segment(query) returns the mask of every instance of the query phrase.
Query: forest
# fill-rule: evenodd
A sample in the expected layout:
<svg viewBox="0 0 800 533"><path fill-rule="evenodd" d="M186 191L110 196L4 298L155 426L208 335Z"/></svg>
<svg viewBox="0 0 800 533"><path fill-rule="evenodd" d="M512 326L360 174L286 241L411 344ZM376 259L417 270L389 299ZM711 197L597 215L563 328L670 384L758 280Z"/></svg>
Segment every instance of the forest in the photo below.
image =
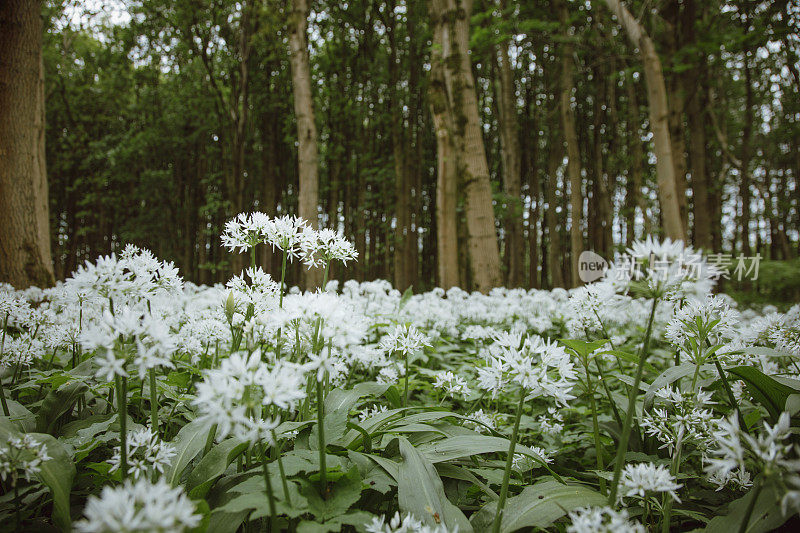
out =
<svg viewBox="0 0 800 533"><path fill-rule="evenodd" d="M800 530L800 3L791 0L0 0L0 532L161 533L528 533L759 533Z"/></svg>
<svg viewBox="0 0 800 533"><path fill-rule="evenodd" d="M258 210L270 215L298 214L320 226L340 231L355 243L361 259L351 272L357 280L388 279L398 288L572 287L581 284L573 268L582 249L592 250L609 259L643 235L658 234L684 239L704 251L782 261L796 259L799 247L800 96L798 8L794 2L668 0L636 2L578 1L378 2L150 1L45 3L42 11L46 171L49 200L49 230L54 279L63 279L85 260L121 250L126 243L147 244L157 256L174 261L187 278L202 284L223 281L244 264L222 250L219 239L225 220L242 211ZM278 267L278 259L265 249L260 262Z"/></svg>

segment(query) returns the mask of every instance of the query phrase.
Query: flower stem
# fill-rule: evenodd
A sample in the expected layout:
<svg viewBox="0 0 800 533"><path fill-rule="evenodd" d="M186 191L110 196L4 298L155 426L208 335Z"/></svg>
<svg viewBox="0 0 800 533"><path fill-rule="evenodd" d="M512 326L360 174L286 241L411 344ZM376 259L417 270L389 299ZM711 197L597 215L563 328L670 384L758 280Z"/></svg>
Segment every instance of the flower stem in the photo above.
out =
<svg viewBox="0 0 800 533"><path fill-rule="evenodd" d="M276 517L276 510L275 499L268 467L267 454L266 447L264 448L262 464L268 503L270 515L269 522L269 526L268 530L272 531L273 522Z"/></svg>
<svg viewBox="0 0 800 533"><path fill-rule="evenodd" d="M499 533L501 526L503 512L508 493L508 489L519 428L522 412L525 401L526 391L521 388L520 395L520 400L518 405L510 443L508 453L500 495L498 500L496 513L493 525L493 533Z"/></svg>
<svg viewBox="0 0 800 533"><path fill-rule="evenodd" d="M671 512L674 499L669 493L665 493L662 505L662 533L669 533L670 527ZM682 438L678 438L676 445L670 470L672 476L676 476L680 468L680 464L682 451Z"/></svg>
<svg viewBox="0 0 800 533"><path fill-rule="evenodd" d="M752 496L749 502L742 521L739 528L738 533L746 533L753 511L761 492L762 486L761 478L755 480L753 488L751 490Z"/></svg>
<svg viewBox="0 0 800 533"><path fill-rule="evenodd" d="M408 365L409 354L406 354L404 358L404 396L403 407L407 407L408 403L409 393L409 373L408 369L409 363Z"/></svg>
<svg viewBox="0 0 800 533"><path fill-rule="evenodd" d="M151 427L154 433L158 436L159 428L159 417L158 413L159 411L157 395L156 377L155 368L149 368L150 402L150 409Z"/></svg>
<svg viewBox="0 0 800 533"><path fill-rule="evenodd" d="M117 396L118 412L118 416L120 431L120 466L123 482L127 477L128 472L127 457L127 392L126 388L127 382L126 378L117 374L115 377Z"/></svg>
<svg viewBox="0 0 800 533"><path fill-rule="evenodd" d="M595 397L595 390L592 384L588 364L588 360L584 366L587 380L587 387L590 399L590 405L592 413L593 423L594 442L596 451L596 460L598 471L604 471L603 450L601 443L598 420L597 407ZM606 481L601 477L599 482L601 492L606 495L607 492Z"/></svg>
<svg viewBox="0 0 800 533"><path fill-rule="evenodd" d="M280 446L277 451L276 459L278 464L279 470L281 477L282 487L284 494L284 496L287 506L291 507L292 505L287 481L283 464L282 460L282 456ZM274 428L272 431L272 438L278 447L278 443Z"/></svg>
<svg viewBox="0 0 800 533"><path fill-rule="evenodd" d="M317 418L318 434L319 456L320 478L320 486L322 498L325 499L327 495L327 481L326 450L324 428L324 412L323 389L323 382L318 379L316 383L317 401Z"/></svg>
<svg viewBox="0 0 800 533"><path fill-rule="evenodd" d="M628 406L617 453L614 474L609 495L609 505L613 506L616 501L618 486L628 447L639 388L643 373L644 365L648 350L658 298L654 298L651 308L643 344L639 353L637 369L633 385L630 390Z"/></svg>

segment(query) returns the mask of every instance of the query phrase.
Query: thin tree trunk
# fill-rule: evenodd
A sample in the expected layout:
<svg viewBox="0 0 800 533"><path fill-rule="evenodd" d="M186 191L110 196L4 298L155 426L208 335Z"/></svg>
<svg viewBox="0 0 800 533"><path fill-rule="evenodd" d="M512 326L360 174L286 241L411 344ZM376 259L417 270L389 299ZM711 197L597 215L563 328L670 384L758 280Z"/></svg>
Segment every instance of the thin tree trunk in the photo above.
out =
<svg viewBox="0 0 800 533"><path fill-rule="evenodd" d="M643 179L643 151L640 127L639 106L635 81L631 74L625 82L628 102L627 108L628 112L627 123L628 147L631 161L628 172L627 203L629 215L626 231L626 245L631 245L633 241L642 236L637 234L635 222L637 218L636 209L639 208L644 224L644 234L650 234L652 230L650 219L647 215L647 206L645 197L642 193Z"/></svg>
<svg viewBox="0 0 800 533"><path fill-rule="evenodd" d="M307 20L309 12L307 0L292 0L292 8L289 27L289 43L295 117L297 122L299 187L298 212L299 216L305 219L315 228L317 227L319 198L317 128L315 122L311 84L310 64L307 41ZM321 283L321 273L319 269L305 269L304 274L304 282L307 289L312 290Z"/></svg>
<svg viewBox="0 0 800 533"><path fill-rule="evenodd" d="M470 265L470 273L476 289L485 292L502 283L501 266L496 232L489 171L484 146L469 52L469 21L472 5L471 0L433 0L428 4L434 30L433 47L442 51L433 56L434 61L441 63L448 102L447 109L452 118L450 135L455 149L454 154L465 197L465 208L468 256Z"/></svg>
<svg viewBox="0 0 800 533"><path fill-rule="evenodd" d="M570 184L570 228L571 286L576 287L581 285L578 269L579 255L584 245L582 225L583 211L583 202L580 153L574 115L571 104L574 87L573 72L573 62L574 46L570 39L568 28L568 13L566 3L562 0L559 4L559 19L562 26L564 42L561 46L560 94L559 107L563 137L566 144L568 160L567 167L567 178Z"/></svg>
<svg viewBox="0 0 800 533"><path fill-rule="evenodd" d="M746 50L744 58L745 90L745 97L744 122L742 128L740 177L739 184L739 193L741 204L741 212L739 225L741 238L741 253L746 256L750 256L752 252L750 242L751 201L752 197L751 188L751 178L749 169L752 153L751 145L752 139L752 125L754 121L754 108L752 82L752 71L749 50Z"/></svg>
<svg viewBox="0 0 800 533"><path fill-rule="evenodd" d="M546 218L548 229L548 267L551 277L552 287L564 287L564 280L562 274L561 259L564 254L558 226L557 203L557 174L560 163L560 143L556 143L553 135L551 135L548 158L548 172L546 188L546 197L547 205Z"/></svg>
<svg viewBox="0 0 800 533"><path fill-rule="evenodd" d="M686 240L680 213L680 205L678 200L675 173L669 129L667 95L661 62L652 41L639 23L627 9L620 0L605 0L608 7L618 18L632 43L638 48L643 60L645 78L647 89L650 126L654 140L657 178L662 217L666 236L674 240Z"/></svg>
<svg viewBox="0 0 800 533"><path fill-rule="evenodd" d="M521 198L521 157L518 136L519 135L514 77L508 51L509 41L498 44L499 89L498 93L500 117L499 124L502 152L503 181L507 204L504 223L505 235L505 251L508 262L507 287L521 287L524 281L523 208ZM506 0L500 0L498 5L505 18Z"/></svg>
<svg viewBox="0 0 800 533"><path fill-rule="evenodd" d="M45 160L44 74L42 52L41 2L30 0L6 0L0 6L0 281L9 283L19 289L32 285L50 287L54 281L50 236L48 195Z"/></svg>

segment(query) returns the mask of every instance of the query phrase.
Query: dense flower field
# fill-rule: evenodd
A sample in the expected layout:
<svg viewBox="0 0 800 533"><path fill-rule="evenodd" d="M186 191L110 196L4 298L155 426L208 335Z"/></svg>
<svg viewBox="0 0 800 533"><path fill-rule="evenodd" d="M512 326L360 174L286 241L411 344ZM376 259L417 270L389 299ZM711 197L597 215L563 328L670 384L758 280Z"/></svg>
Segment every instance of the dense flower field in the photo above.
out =
<svg viewBox="0 0 800 533"><path fill-rule="evenodd" d="M455 289L401 294L384 281L366 283L326 281L322 290L302 293L282 287L286 269L328 265L357 259L353 246L329 230L313 231L297 218L272 219L255 212L228 222L223 240L233 253L250 253L252 266L224 286L200 287L183 281L175 267L136 247L83 266L65 282L48 290L0 288L2 415L0 419L0 524L7 530L150 531L508 531L541 529L572 532L670 530L767 531L793 520L800 507L800 458L797 429L800 424L800 305L786 312L741 310L723 294L711 295L717 272L681 242L638 241L629 252L636 264L612 266L601 281L571 291L495 290L487 295ZM284 272L266 273L255 264L256 246L271 246L284 254Z"/></svg>

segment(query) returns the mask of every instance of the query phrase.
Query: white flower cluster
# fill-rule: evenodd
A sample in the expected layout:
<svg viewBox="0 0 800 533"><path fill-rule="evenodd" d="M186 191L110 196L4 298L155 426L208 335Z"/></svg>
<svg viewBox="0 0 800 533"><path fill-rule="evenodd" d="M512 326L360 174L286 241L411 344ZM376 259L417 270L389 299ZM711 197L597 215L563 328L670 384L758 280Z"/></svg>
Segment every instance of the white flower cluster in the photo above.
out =
<svg viewBox="0 0 800 533"><path fill-rule="evenodd" d="M404 358L418 351L424 346L429 346L430 344L426 336L412 325L402 324L398 324L381 339L380 346L387 354L401 354Z"/></svg>
<svg viewBox="0 0 800 533"><path fill-rule="evenodd" d="M656 465L652 463L639 463L637 464L627 464L622 472L621 482L621 489L618 498L639 496L637 497L644 498L653 493L669 493L677 502L681 502L675 491L683 485L675 483L675 478L664 465Z"/></svg>
<svg viewBox="0 0 800 533"><path fill-rule="evenodd" d="M674 316L666 327L665 334L666 339L689 355L697 364L702 364L708 351L706 343L713 347L726 343L736 335L736 331L741 319L738 312L730 308L727 301L723 297L716 295L712 295L702 300L690 300L677 310Z"/></svg>
<svg viewBox="0 0 800 533"><path fill-rule="evenodd" d="M662 443L661 449L666 447L671 454L678 442L685 444L692 444L703 450L709 447L714 440L714 435L717 429L718 421L711 410L704 407L710 403L711 394L701 390L694 395L685 394L667 387L656 391L656 396L661 400L662 406L654 408L651 412L647 412L641 421L641 425L645 430L647 434L656 438Z"/></svg>
<svg viewBox="0 0 800 533"><path fill-rule="evenodd" d="M336 259L345 263L357 259L357 252L351 243L331 229L324 229L316 231L302 218L288 215L272 218L260 211L247 214L243 213L227 222L221 238L223 245L231 251L245 252L261 243L270 245L284 252L289 260L296 258L301 260L309 267L320 267Z"/></svg>
<svg viewBox="0 0 800 533"><path fill-rule="evenodd" d="M254 444L260 441L272 442L272 432L278 424L278 418L269 416L267 409L272 406L280 410L293 410L298 402L305 397L303 368L281 360L270 369L261 359L260 349L249 354L242 352L232 354L222 361L219 368L204 371L204 381L198 384L195 402L203 418L217 425L219 438L232 434L243 441Z"/></svg>
<svg viewBox="0 0 800 533"><path fill-rule="evenodd" d="M443 390L446 395L453 396L459 395L464 396L468 396L470 393L470 389L466 381L462 378L449 371L441 371L436 373L433 384L434 388Z"/></svg>
<svg viewBox="0 0 800 533"><path fill-rule="evenodd" d="M10 437L4 446L0 447L0 478L4 481L10 477L14 486L21 473L29 481L31 476L40 472L41 463L50 459L45 446L27 434L21 437Z"/></svg>
<svg viewBox="0 0 800 533"><path fill-rule="evenodd" d="M729 483L735 486L745 487L751 485L749 472L793 473L800 470L800 459L797 458L791 443L790 416L784 411L772 427L764 421L763 430L755 437L743 431L739 425L738 418L734 415L722 420L715 435L716 447L710 449L705 461L709 481L720 489Z"/></svg>
<svg viewBox="0 0 800 533"><path fill-rule="evenodd" d="M85 519L74 524L77 531L84 533L179 533L196 527L201 522L201 516L195 512L194 504L185 494L181 487L172 488L163 480L153 483L143 477L134 482L128 479L122 486L115 487L105 486L100 496L90 496L84 510Z"/></svg>
<svg viewBox="0 0 800 533"><path fill-rule="evenodd" d="M571 359L562 346L553 341L547 341L537 336L527 336L506 334L495 337L495 342L489 346L486 365L478 368L478 383L481 388L492 393L493 398L512 383L519 385L528 397L551 397L563 404L575 397L570 395L576 376Z"/></svg>
<svg viewBox="0 0 800 533"><path fill-rule="evenodd" d="M608 507L586 507L570 512L569 517L572 522L566 529L567 533L645 533L647 530L643 525L630 519L626 509L622 509L618 511Z"/></svg>
<svg viewBox="0 0 800 533"><path fill-rule="evenodd" d="M449 529L443 524L438 524L434 526L428 526L409 513L402 517L397 511L392 518L388 519L386 516L374 517L370 523L365 525L365 531L368 533L457 533L459 528Z"/></svg>
<svg viewBox="0 0 800 533"><path fill-rule="evenodd" d="M147 477L156 471L162 474L165 468L171 464L172 458L177 454L173 445L159 440L158 435L149 427L144 427L127 434L127 451L128 473L137 479L141 476ZM118 470L121 464L121 446L116 446L112 457L108 462L112 465L111 472Z"/></svg>

